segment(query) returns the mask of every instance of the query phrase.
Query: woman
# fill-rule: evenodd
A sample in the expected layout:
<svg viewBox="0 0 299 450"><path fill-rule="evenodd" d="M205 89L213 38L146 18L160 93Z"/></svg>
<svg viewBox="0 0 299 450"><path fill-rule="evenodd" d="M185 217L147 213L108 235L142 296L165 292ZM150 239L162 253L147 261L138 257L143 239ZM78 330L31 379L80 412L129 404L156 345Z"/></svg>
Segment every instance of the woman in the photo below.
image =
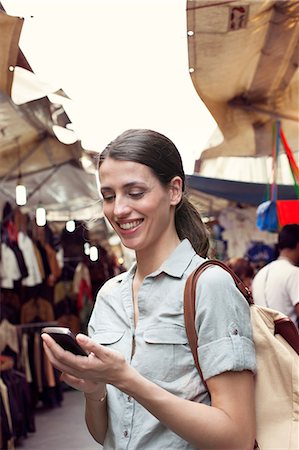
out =
<svg viewBox="0 0 299 450"><path fill-rule="evenodd" d="M136 264L128 271L108 281L99 291L89 325L90 338L81 334L77 335L77 342L90 354L87 358L73 355L63 350L48 335L43 335L45 349L50 360L62 373L62 379L70 385L84 392L86 399L86 423L92 436L107 449L225 449L252 450L255 432L253 373L255 369L254 347L252 342L248 305L235 286L229 274L217 266L207 269L198 280L196 323L199 339L199 360L210 394L202 383L195 367L185 331L183 309L183 293L187 276L206 258L208 250L208 237L198 214L185 197L185 177L180 156L174 144L165 136L150 130L128 130L109 144L99 157L99 173L104 213L126 247L136 250Z"/></svg>

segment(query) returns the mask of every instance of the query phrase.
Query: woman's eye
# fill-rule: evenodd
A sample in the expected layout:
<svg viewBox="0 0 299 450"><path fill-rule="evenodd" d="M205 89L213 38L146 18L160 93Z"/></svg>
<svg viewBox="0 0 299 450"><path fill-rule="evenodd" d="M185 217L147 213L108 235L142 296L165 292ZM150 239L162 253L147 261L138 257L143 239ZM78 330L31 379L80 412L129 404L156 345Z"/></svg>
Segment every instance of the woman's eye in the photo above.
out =
<svg viewBox="0 0 299 450"><path fill-rule="evenodd" d="M129 195L130 197L138 199L136 198L138 198L142 197L144 194L143 190L142 192L138 191L140 192L130 192Z"/></svg>
<svg viewBox="0 0 299 450"><path fill-rule="evenodd" d="M110 202L114 200L115 196L113 195L103 195L103 201L108 202Z"/></svg>

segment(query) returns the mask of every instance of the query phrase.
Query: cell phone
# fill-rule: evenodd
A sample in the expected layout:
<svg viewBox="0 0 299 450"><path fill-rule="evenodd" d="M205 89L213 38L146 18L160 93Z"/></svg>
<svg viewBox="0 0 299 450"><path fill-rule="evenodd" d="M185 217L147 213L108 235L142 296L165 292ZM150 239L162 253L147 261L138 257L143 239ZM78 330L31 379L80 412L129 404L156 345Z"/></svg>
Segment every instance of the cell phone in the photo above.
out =
<svg viewBox="0 0 299 450"><path fill-rule="evenodd" d="M63 349L69 351L75 355L88 356L88 355L81 347L77 342L75 336L68 327L46 327L41 329L41 333L46 333L50 335Z"/></svg>

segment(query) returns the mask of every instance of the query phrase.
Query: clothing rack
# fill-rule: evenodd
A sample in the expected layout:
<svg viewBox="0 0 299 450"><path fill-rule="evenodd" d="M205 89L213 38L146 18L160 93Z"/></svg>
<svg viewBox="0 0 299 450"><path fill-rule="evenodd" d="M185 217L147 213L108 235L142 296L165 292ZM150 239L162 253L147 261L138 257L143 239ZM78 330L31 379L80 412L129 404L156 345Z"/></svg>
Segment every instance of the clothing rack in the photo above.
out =
<svg viewBox="0 0 299 450"><path fill-rule="evenodd" d="M70 257L63 257L63 261L66 262L80 262L84 259L83 258L82 256L74 256Z"/></svg>
<svg viewBox="0 0 299 450"><path fill-rule="evenodd" d="M59 376L58 370L52 367L44 352L41 336L41 331L43 327L52 326L57 326L58 321L50 320L46 321L29 322L16 325L17 332L22 349L20 353L19 366L26 376L30 387L33 410L40 400L45 408L50 408L60 406L63 399L62 387Z"/></svg>
<svg viewBox="0 0 299 450"><path fill-rule="evenodd" d="M44 327L51 326L55 326L59 323L56 321L47 321L45 322L35 322L17 325L16 324L17 329L19 329L23 331L30 331L36 329L40 329Z"/></svg>

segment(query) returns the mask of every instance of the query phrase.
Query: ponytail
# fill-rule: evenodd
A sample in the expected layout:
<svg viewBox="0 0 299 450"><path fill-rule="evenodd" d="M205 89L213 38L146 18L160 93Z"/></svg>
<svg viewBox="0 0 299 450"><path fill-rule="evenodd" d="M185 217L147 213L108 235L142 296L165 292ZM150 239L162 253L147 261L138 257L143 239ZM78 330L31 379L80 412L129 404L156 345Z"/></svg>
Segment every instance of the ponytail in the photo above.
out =
<svg viewBox="0 0 299 450"><path fill-rule="evenodd" d="M178 235L181 240L187 238L190 242L196 253L205 258L207 257L209 249L209 240L207 230L197 210L187 198L187 197L183 195L182 199L176 209L175 216L175 224Z"/></svg>

